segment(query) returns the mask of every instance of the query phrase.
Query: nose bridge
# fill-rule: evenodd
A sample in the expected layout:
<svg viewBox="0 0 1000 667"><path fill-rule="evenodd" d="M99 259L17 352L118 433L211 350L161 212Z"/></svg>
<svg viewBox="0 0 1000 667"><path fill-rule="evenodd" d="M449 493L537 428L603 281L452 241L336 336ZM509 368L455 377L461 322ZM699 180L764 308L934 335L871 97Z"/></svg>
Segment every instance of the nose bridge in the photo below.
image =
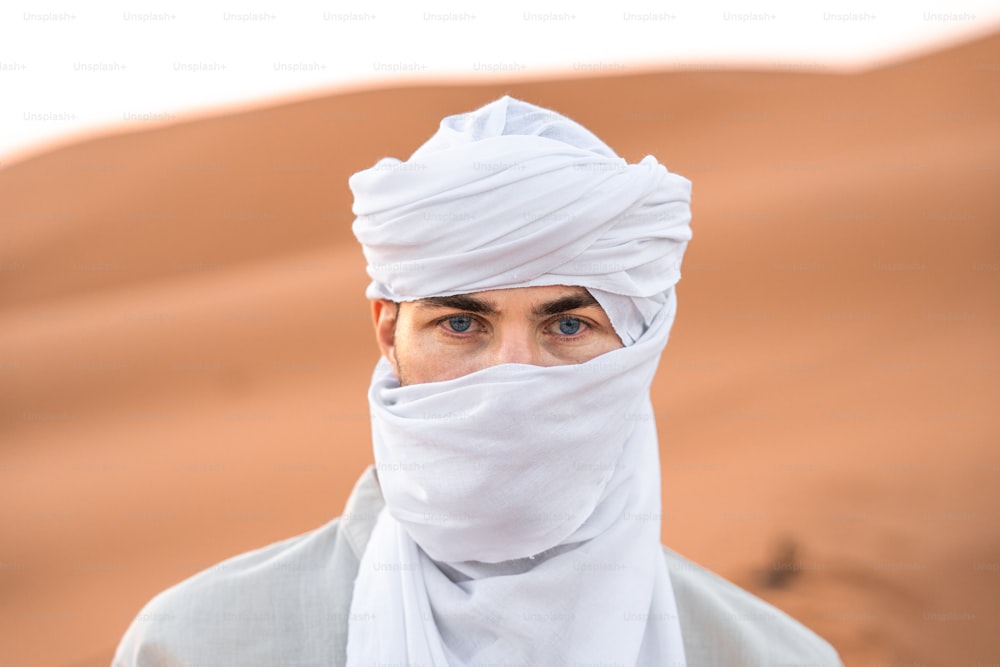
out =
<svg viewBox="0 0 1000 667"><path fill-rule="evenodd" d="M541 365L541 350L529 326L509 324L505 326L497 328L494 341L494 364L515 363L537 365Z"/></svg>

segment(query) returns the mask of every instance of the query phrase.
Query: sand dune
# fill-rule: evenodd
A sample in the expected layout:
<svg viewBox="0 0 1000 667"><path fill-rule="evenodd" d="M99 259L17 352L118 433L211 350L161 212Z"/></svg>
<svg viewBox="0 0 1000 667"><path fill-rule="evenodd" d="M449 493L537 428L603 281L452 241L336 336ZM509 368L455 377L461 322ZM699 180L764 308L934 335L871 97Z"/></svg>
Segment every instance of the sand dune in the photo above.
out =
<svg viewBox="0 0 1000 667"><path fill-rule="evenodd" d="M670 72L611 78L352 92L83 142L0 170L0 453L0 665L105 665L129 620L153 593L229 555L313 528L339 513L353 480L371 458L365 390L374 361L361 254L350 233L349 175L385 155L407 156L448 113L471 109L505 92L558 109L584 123L631 161L650 153L694 181L694 233L679 290L680 313L653 391L664 459L664 542L781 606L834 643L849 665L1000 663L999 419L1000 261L1000 36L861 75L779 72Z"/></svg>

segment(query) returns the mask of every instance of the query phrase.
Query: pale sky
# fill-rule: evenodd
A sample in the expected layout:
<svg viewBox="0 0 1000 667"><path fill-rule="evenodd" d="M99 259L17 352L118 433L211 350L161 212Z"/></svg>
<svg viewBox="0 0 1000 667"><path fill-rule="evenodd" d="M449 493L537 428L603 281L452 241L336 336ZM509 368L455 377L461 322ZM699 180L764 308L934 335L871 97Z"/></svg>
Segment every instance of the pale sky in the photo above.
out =
<svg viewBox="0 0 1000 667"><path fill-rule="evenodd" d="M620 73L653 67L685 68L776 67L816 71L857 70L1000 30L1000 4L994 0L759 2L709 0L674 2L483 2L374 0L370 2L248 0L240 2L178 0L94 1L89 2L6 0L0 10L0 164L97 132L146 127L228 109L355 88L448 79L475 81L491 77L536 77Z"/></svg>

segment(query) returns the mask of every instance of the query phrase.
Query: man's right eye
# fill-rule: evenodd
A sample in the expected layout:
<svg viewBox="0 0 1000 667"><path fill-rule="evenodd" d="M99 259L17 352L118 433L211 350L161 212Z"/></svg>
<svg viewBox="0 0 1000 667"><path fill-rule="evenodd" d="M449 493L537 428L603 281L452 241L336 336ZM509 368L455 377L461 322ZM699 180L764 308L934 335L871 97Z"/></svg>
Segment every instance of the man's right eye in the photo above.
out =
<svg viewBox="0 0 1000 667"><path fill-rule="evenodd" d="M454 331L460 333L467 331L472 326L472 317L468 315L456 315L450 317L446 320L450 328Z"/></svg>

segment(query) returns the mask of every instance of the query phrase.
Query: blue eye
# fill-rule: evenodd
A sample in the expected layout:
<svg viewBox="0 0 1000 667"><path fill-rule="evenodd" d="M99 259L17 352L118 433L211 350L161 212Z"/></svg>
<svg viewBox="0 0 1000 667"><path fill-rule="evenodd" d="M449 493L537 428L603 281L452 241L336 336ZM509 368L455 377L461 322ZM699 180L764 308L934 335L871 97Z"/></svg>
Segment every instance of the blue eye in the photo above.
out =
<svg viewBox="0 0 1000 667"><path fill-rule="evenodd" d="M456 332L465 332L471 327L472 321L472 317L467 315L457 315L448 318L448 323L451 329Z"/></svg>
<svg viewBox="0 0 1000 667"><path fill-rule="evenodd" d="M564 335L573 335L579 332L582 323L579 319L566 317L559 320L559 330Z"/></svg>

